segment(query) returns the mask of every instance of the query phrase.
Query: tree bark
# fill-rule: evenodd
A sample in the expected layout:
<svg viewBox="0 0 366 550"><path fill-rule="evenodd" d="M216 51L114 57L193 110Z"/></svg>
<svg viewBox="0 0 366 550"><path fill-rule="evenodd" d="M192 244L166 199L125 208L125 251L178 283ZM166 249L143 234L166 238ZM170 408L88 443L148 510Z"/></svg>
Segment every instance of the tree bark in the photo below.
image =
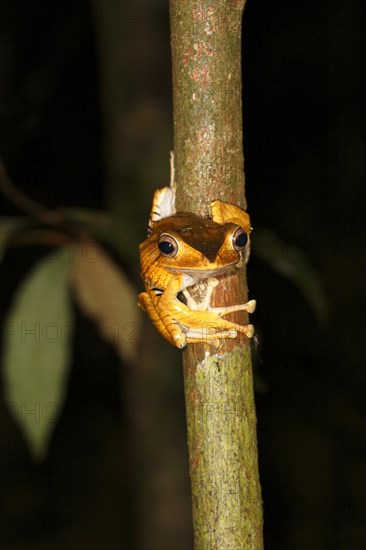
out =
<svg viewBox="0 0 366 550"><path fill-rule="evenodd" d="M170 0L171 39L173 71L174 148L177 191L177 210L193 212L202 216L210 215L210 202L219 199L245 208L244 183L244 162L242 146L241 57L241 23L245 0ZM217 550L262 549L262 510L257 457L256 422L250 349L249 342L242 334L236 339L223 341L218 350L203 344L189 345L183 354L183 362L195 544L196 550ZM214 296L214 305L229 305L247 302L246 276L244 267L233 275L222 278ZM247 316L242 312L231 317L242 324L249 322Z"/></svg>

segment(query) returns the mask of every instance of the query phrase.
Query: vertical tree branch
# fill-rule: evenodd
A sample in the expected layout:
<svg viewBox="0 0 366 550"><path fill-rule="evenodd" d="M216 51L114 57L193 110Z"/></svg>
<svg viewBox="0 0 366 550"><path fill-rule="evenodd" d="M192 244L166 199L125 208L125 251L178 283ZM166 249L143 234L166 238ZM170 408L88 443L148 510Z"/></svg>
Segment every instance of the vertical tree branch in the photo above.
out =
<svg viewBox="0 0 366 550"><path fill-rule="evenodd" d="M245 0L170 0L171 33L173 72L174 142L177 195L177 209L194 212L202 216L210 215L210 201L220 199L245 208L242 138L241 69L241 21ZM257 459L256 424L250 351L248 340L243 336L233 340L226 340L217 350L207 345L189 345L183 356L184 375L195 544L197 550L222 549L262 549L262 511ZM232 276L221 279L215 297L216 305L243 303L247 300L245 269L240 269ZM249 322L245 314L240 313L232 318L241 323Z"/></svg>

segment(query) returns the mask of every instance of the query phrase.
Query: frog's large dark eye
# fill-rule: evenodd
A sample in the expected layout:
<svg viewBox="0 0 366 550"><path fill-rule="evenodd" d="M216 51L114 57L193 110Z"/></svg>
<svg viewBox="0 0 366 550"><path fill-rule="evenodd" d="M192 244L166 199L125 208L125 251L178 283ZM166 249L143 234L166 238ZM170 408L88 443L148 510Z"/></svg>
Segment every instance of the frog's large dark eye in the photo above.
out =
<svg viewBox="0 0 366 550"><path fill-rule="evenodd" d="M246 232L240 227L238 227L235 231L233 235L233 246L235 250L239 251L243 249L246 245L248 241L248 236Z"/></svg>
<svg viewBox="0 0 366 550"><path fill-rule="evenodd" d="M164 256L169 257L173 257L177 254L178 250L178 245L175 239L171 236L167 234L162 234L159 238L158 243L158 247L160 251Z"/></svg>

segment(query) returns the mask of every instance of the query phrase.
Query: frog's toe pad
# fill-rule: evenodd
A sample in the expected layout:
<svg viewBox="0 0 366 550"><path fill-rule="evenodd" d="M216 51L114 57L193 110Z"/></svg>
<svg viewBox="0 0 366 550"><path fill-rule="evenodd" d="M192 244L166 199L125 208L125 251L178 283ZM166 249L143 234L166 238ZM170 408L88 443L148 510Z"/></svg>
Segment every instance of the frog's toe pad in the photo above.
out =
<svg viewBox="0 0 366 550"><path fill-rule="evenodd" d="M184 334L178 334L173 336L174 345L180 349L183 349L186 345L187 342L186 337Z"/></svg>
<svg viewBox="0 0 366 550"><path fill-rule="evenodd" d="M247 305L247 309L246 309L248 313L253 313L255 311L256 307L256 300L252 299L254 300L249 300L246 305Z"/></svg>

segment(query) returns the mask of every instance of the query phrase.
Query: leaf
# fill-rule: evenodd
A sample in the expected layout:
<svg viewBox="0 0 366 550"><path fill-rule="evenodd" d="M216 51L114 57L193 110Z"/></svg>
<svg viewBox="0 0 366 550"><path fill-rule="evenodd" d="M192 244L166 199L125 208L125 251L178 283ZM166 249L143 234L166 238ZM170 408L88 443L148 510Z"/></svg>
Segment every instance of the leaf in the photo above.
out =
<svg viewBox="0 0 366 550"><path fill-rule="evenodd" d="M96 321L103 336L114 345L121 358L132 362L136 356L138 337L138 331L140 314L137 306L136 289L129 281L120 268L113 261L104 248L98 243L91 241L79 245L75 255L75 262L72 277L72 285L77 300L84 313Z"/></svg>
<svg viewBox="0 0 366 550"><path fill-rule="evenodd" d="M328 304L321 283L318 273L311 265L304 253L297 247L285 243L272 231L268 229L260 229L253 232L252 249L255 255L271 266L274 270L292 281L303 295L314 312L320 322L324 322L328 314Z"/></svg>
<svg viewBox="0 0 366 550"><path fill-rule="evenodd" d="M3 372L5 387L5 399L25 437L33 458L39 461L45 458L51 436L61 412L65 400L66 386L70 364L70 342L73 320L68 284L71 265L68 254L64 251L56 259L54 255L45 258L30 272L17 291L4 325Z"/></svg>

